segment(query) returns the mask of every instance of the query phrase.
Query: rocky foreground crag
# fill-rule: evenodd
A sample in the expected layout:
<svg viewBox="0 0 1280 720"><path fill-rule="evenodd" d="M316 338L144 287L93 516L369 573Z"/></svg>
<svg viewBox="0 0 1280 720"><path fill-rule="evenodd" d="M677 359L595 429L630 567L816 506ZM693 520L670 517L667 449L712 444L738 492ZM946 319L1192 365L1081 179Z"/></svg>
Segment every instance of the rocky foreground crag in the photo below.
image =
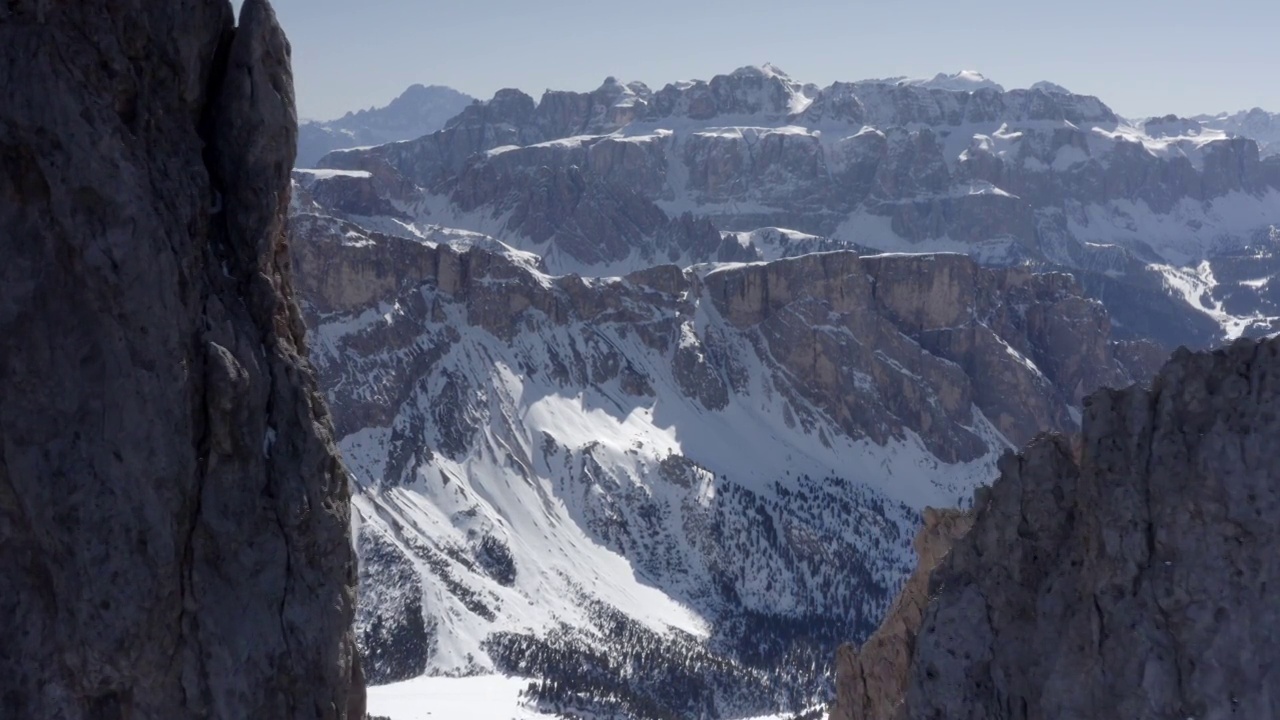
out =
<svg viewBox="0 0 1280 720"><path fill-rule="evenodd" d="M227 0L124 4L95 0L67 4L20 0L0 9L0 363L0 717L113 720L125 718L360 718L365 696L350 625L356 597L346 474L335 453L329 416L306 358L302 320L293 299L284 229L297 131L287 42L266 0L245 0L237 28Z"/></svg>
<svg viewBox="0 0 1280 720"><path fill-rule="evenodd" d="M1280 707L1275 691L1279 662L1280 607L1269 592L1280 573L1275 517L1280 500L1280 465L1273 454L1280 437L1280 339L1240 343L1213 353L1178 352L1148 389L1103 390L1087 402L1081 446L1074 448L1061 436L1044 436L1002 462L1001 476L990 490L979 493L972 529L946 553L947 531L936 519L922 532L922 566L880 631L860 652L841 651L833 719L1180 718L1277 717ZM939 554L946 554L930 575L927 568Z"/></svg>

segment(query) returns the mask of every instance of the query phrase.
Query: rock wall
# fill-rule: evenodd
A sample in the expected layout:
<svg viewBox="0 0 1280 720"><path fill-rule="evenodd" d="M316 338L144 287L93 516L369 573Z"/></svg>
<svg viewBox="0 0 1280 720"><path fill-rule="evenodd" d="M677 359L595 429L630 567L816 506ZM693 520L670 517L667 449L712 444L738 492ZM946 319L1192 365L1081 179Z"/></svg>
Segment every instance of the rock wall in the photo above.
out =
<svg viewBox="0 0 1280 720"><path fill-rule="evenodd" d="M325 377L341 436L378 425L416 390L419 377L457 341L456 331L422 345L424 323L441 320L443 303L462 302L467 323L511 343L523 330L549 334L553 328L584 320L599 327L612 322L636 331L649 347L667 354L682 392L713 410L723 409L731 394L745 394L746 358L736 358L725 343L741 338L802 407L813 406L837 422L844 434L882 444L914 434L943 462L971 461L989 452L990 439L974 427L976 407L1011 444L1022 444L1042 430L1076 431L1079 405L1086 390L1149 378L1154 372L1136 347L1124 352L1112 339L1110 320L1101 304L1084 299L1070 275L983 267L962 254L862 257L850 252L830 252L767 263L721 267L705 275L668 265L631 274L622 282L584 281L574 276L548 278L502 254L480 249L454 250L442 232L438 249L406 238L364 232L351 223L323 216L298 214L293 225L301 294L318 328L345 316L353 322L380 303L411 315L412 321L385 323L318 351L323 369L346 368L343 379ZM367 387L374 356L385 352L402 353L396 373L377 372L379 391ZM697 316L702 305L718 327L684 343L682 326ZM618 375L633 362L612 348L596 384ZM423 286L440 292L423 296Z"/></svg>
<svg viewBox="0 0 1280 720"><path fill-rule="evenodd" d="M803 378L802 391L854 436L867 435L881 443L901 429L885 424L888 417L902 418L902 425L923 437L931 451L946 461L970 460L984 453L984 442L969 428L974 405L1015 445L1028 441L1038 430L1076 428L1071 408L1080 402L1085 390L1150 376L1146 367L1126 368L1114 351L1109 316L1100 304L1084 299L1071 276L1060 274L1037 274L1025 269L987 269L962 254L860 257L850 252L835 252L727 269L707 275L708 292L722 315L736 328L756 328L774 357L792 377Z"/></svg>
<svg viewBox="0 0 1280 720"><path fill-rule="evenodd" d="M963 537L972 527L973 515L969 512L928 508L923 515L924 526L916 536L914 547L919 557L919 564L904 586L880 627L859 650L850 645L842 646L837 653L836 672L841 681L837 686L838 696L829 715L830 720L854 720L860 718L891 718L894 709L901 701L909 676L911 655L929 600L929 576L959 537Z"/></svg>
<svg viewBox="0 0 1280 720"><path fill-rule="evenodd" d="M0 8L0 321L0 566L0 718L361 718L364 690L350 627L356 595L346 476L333 445L330 419L306 356L303 325L292 295L285 226L297 130L287 42L266 0L245 0L237 28L227 0L137 3L17 1Z"/></svg>
<svg viewBox="0 0 1280 720"><path fill-rule="evenodd" d="M1060 437L1046 435L1003 463L1001 476L989 492L979 493L974 528L958 542L930 577L928 602L896 702L877 702L855 668L900 662L898 655L869 646L838 677L843 718L1059 719L1276 717L1280 709L1278 696L1280 608L1268 592L1280 573L1274 517L1280 506L1280 467L1273 454L1280 437L1280 338L1261 342L1242 341L1215 353L1178 352L1148 389L1104 390L1089 398L1079 452Z"/></svg>

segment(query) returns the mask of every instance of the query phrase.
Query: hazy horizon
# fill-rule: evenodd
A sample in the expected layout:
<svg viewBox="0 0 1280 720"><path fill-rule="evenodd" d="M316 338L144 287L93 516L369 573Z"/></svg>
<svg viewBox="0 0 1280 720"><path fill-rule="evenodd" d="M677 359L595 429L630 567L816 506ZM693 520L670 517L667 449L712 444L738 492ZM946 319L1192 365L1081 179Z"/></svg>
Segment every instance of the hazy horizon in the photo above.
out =
<svg viewBox="0 0 1280 720"><path fill-rule="evenodd" d="M1010 6L993 11L930 0L906 3L793 0L783 13L766 0L738 0L733 12L675 0L657 0L621 9L574 0L561 0L552 7L506 0L429 6L409 0L273 0L291 42L300 116L310 119L332 119L350 111L385 105L412 84L445 85L484 100L503 87L516 87L538 98L545 89L592 91L607 75L660 88L668 82L709 78L745 65L774 64L798 81L818 84L884 77L931 77L937 73L976 70L1010 90L1047 79L1078 93L1096 95L1123 116L1231 112L1257 107L1280 112L1280 85L1266 82L1256 68L1280 67L1280 44L1267 36L1280 24L1280 4L1230 0L1212 14L1186 0L1168 0L1157 12L1093 0L1042 7Z"/></svg>

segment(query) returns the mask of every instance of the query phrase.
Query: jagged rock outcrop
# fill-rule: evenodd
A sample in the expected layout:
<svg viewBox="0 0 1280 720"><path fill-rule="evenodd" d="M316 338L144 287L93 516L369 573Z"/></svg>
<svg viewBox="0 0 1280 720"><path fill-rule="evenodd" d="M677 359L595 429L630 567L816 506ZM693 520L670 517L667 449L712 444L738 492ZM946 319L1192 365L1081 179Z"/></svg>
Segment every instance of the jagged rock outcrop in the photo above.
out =
<svg viewBox="0 0 1280 720"><path fill-rule="evenodd" d="M1089 389L1147 378L1151 369L1139 360L1127 367L1120 357L1142 358L1140 349L1117 355L1106 312L1099 303L1084 299L1070 275L1033 273L1025 269L985 269L964 255L862 257L850 252L822 253L769 263L726 267L704 275L667 266L629 275L626 282L585 282L573 276L551 279L501 253L465 251L387 235L362 233L357 226L324 216L304 215L296 217L298 267L315 325L390 304L423 322L442 319L444 303L462 302L468 324L511 343L522 332L546 333L574 321L627 325L652 350L668 355L675 382L709 409L723 409L731 391L746 392L744 361L732 353L724 332L748 342L762 363L789 380L779 391L792 395L802 424L810 406L836 421L844 435L883 443L917 434L933 454L947 462L972 461L990 451L989 440L974 422L975 407L1015 446L1046 429L1075 430L1073 412ZM421 323L396 321L368 328L367 336L321 352L323 365L335 361L356 374L329 387L342 434L378 424L413 392L426 363L437 362L459 338L450 330L426 345L420 341ZM560 379L599 384L621 376L629 358L610 348L607 361L552 363ZM356 355L405 351L404 366L375 393L356 379L366 374ZM702 305L714 309L717 327L692 342L681 339ZM424 300L421 286L434 287L437 293Z"/></svg>
<svg viewBox="0 0 1280 720"><path fill-rule="evenodd" d="M850 645L842 646L837 653L836 668L838 697L830 709L829 720L859 720L865 718L891 718L905 691L913 649L930 599L929 582L931 574L956 541L972 529L973 512L927 508L923 514L924 525L915 538L914 546L918 559L918 565L903 587L877 631L858 650Z"/></svg>
<svg viewBox="0 0 1280 720"><path fill-rule="evenodd" d="M351 630L356 590L346 475L333 444L330 419L306 356L303 325L293 298L285 225L297 128L287 42L266 0L245 0L237 28L227 0L187 0L130 7L98 0L61 4L19 1L0 10L0 303L0 532L0 716L7 718L123 719L176 717L350 719L363 717L363 682Z"/></svg>
<svg viewBox="0 0 1280 720"><path fill-rule="evenodd" d="M1149 387L1101 391L1088 399L1079 449L1059 436L1045 436L1001 462L1001 476L990 490L977 494L974 525L930 576L928 606L911 652L904 696L846 718L1182 718L1275 717L1280 707L1273 690L1280 661L1275 637L1280 615L1269 591L1280 573L1274 517L1280 506L1280 469L1272 452L1280 438L1280 339L1241 342L1212 353L1177 352ZM837 680L843 696L859 696L859 677L847 670ZM897 662L897 656L875 657L864 651L859 663Z"/></svg>

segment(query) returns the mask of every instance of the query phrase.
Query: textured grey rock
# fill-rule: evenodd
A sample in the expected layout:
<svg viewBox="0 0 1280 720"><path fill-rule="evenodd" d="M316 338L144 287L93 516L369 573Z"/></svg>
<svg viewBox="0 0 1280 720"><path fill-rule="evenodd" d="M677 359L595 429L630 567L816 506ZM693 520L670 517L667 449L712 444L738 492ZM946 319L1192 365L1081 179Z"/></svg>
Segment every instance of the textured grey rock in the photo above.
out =
<svg viewBox="0 0 1280 720"><path fill-rule="evenodd" d="M1025 269L988 270L962 255L860 257L848 252L823 254L715 272L706 277L708 291L719 312L733 325L754 334L775 361L799 382L796 387L815 405L837 420L849 435L884 442L908 429L922 436L931 451L946 461L971 460L985 452L985 443L971 428L975 405L1013 443L1022 443L1044 429L1074 430L1069 408L1078 404L1084 392L1133 377L1114 354L1108 317L1100 304L1083 299L1069 275L1032 273Z"/></svg>
<svg viewBox="0 0 1280 720"><path fill-rule="evenodd" d="M895 600L880 627L859 650L847 644L838 650L836 664L838 695L830 710L830 720L853 720L865 718L890 718L902 699L909 676L912 653L930 599L929 576L950 550L953 543L971 529L974 520L971 512L927 508L923 515L924 525L915 538L914 547L918 556L918 565Z"/></svg>
<svg viewBox="0 0 1280 720"><path fill-rule="evenodd" d="M1214 353L1177 352L1148 389L1103 390L1089 398L1079 450L1054 435L1036 440L1019 456L1007 456L995 486L978 496L976 523L931 576L929 604L912 653L904 703L892 710L852 716L882 718L1182 718L1275 717L1280 612L1269 591L1280 573L1274 517L1280 508L1280 466L1273 459L1280 438L1280 339L1260 342L1242 341ZM847 672L837 683L851 689L857 681Z"/></svg>
<svg viewBox="0 0 1280 720"><path fill-rule="evenodd" d="M288 44L266 0L245 0L238 29L226 0L188 0L126 8L114 3L11 2L0 14L0 243L6 261L0 267L0 402L0 716L8 718L357 718L363 715L363 683L350 627L355 600L355 568L350 539L347 477L334 450L330 420L306 357L303 328L292 294L285 228L296 127Z"/></svg>
<svg viewBox="0 0 1280 720"><path fill-rule="evenodd" d="M1060 259L1065 250L1044 242L1040 229L1081 206L1119 201L1144 202L1157 213L1169 213L1181 200L1206 201L1237 191L1258 195L1278 186L1271 167L1259 161L1257 143L1243 137L1210 141L1201 168L1186 157L1160 158L1137 143L1090 141L1095 134L1115 132L1121 120L1096 98L1035 90L957 92L910 85L875 83L837 83L818 92L771 70L744 68L705 82L670 85L654 93L609 81L594 93L547 92L540 102L516 90L501 90L492 100L470 106L443 130L410 142L330 155L321 165L349 169L388 167L426 190L450 192L478 170L501 177L524 167L525 183L542 165L588 167L576 156L591 144L627 145L604 136L636 120L658 128L678 118L677 129L630 158L626 179L612 175L615 164L588 166L594 178L640 191L646 198L691 200L705 206L709 217L730 230L747 230L771 224L828 236L855 209L890 218L896 235L911 243L946 237L972 244L1010 238L1032 257ZM1017 128L1012 150L999 150L992 136L1003 125ZM1153 137L1165 137L1172 126L1152 123ZM974 183L986 183L1002 192L971 192ZM707 123L711 133L684 127L691 121ZM535 152L484 154L511 146ZM541 144L571 137L578 142ZM1179 128L1198 134L1198 124ZM970 143L956 145L956 133ZM728 128L713 125L723 116ZM865 124L877 130L860 133Z"/></svg>

